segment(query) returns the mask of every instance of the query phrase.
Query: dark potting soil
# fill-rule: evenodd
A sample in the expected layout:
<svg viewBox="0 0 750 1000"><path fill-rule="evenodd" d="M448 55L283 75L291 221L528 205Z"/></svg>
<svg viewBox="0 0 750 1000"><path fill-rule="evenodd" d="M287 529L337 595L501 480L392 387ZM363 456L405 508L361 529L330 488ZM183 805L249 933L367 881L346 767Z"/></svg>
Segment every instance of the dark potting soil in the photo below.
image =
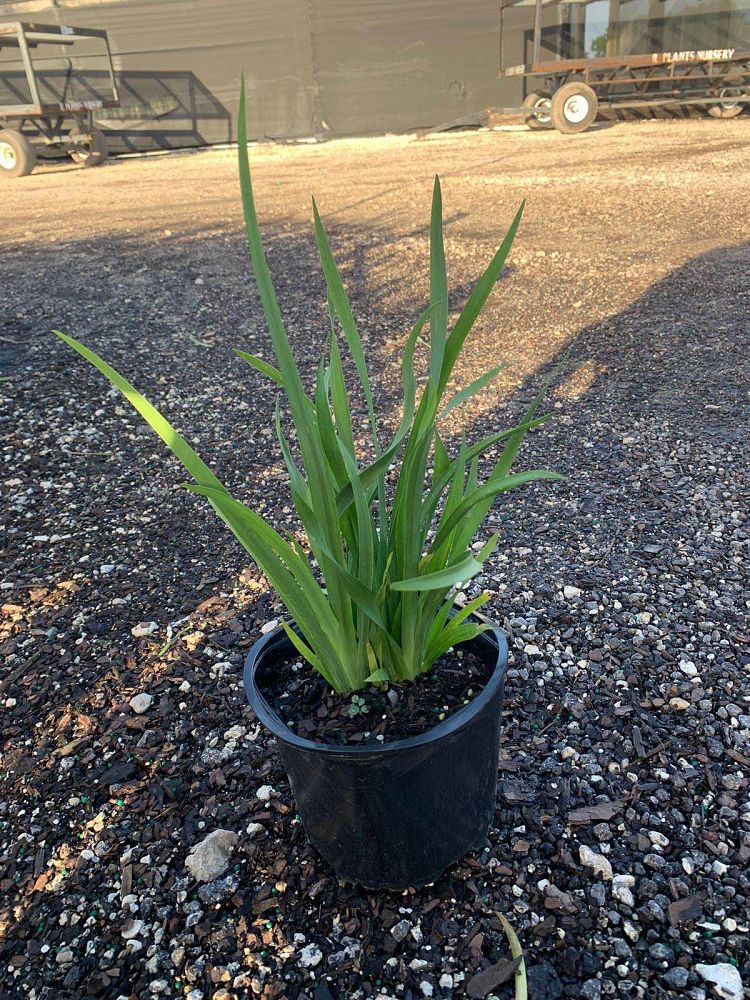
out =
<svg viewBox="0 0 750 1000"><path fill-rule="evenodd" d="M468 704L486 685L494 668L468 649L459 648L443 655L430 670L413 681L396 686L373 686L345 695L336 694L319 674L297 655L287 655L274 660L258 679L265 698L291 730L301 737L329 744L380 744L408 738L424 733Z"/></svg>

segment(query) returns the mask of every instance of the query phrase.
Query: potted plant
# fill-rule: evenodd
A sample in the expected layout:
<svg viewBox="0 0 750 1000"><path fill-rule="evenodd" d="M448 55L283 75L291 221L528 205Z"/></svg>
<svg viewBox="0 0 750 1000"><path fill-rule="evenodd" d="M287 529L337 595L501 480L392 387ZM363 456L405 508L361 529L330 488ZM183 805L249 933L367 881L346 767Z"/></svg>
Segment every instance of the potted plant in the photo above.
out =
<svg viewBox="0 0 750 1000"><path fill-rule="evenodd" d="M285 393L297 440L293 448L276 407L276 430L304 540L282 537L272 526L233 497L189 445L136 389L88 348L65 334L57 334L110 380L173 451L195 480L187 488L205 498L263 571L292 618L260 638L247 657L244 687L254 712L276 739L307 834L339 875L374 888L426 884L485 838L493 816L507 643L501 632L476 616L486 594L455 608L454 589L476 575L497 544L496 534L483 544L472 544L495 497L532 480L562 478L546 470L510 471L526 432L548 419L537 415L541 393L518 425L469 444L464 435L456 454L450 455L439 430L441 419L487 385L501 370L496 367L446 399L453 369L472 326L500 274L518 226L523 206L450 331L442 229L441 189L436 178L431 213L429 305L408 336L402 360L403 412L394 436L386 442L381 439L361 340L314 201L315 235L327 286L331 330L317 369L314 393L306 394L286 334L262 246L249 170L243 93L238 127L239 171L248 247L278 366L241 351L235 352ZM356 446L340 341L351 356L369 418L369 449L365 459ZM414 367L415 345L429 322L429 363L419 392ZM480 482L479 462L490 449L501 452L488 475Z"/></svg>

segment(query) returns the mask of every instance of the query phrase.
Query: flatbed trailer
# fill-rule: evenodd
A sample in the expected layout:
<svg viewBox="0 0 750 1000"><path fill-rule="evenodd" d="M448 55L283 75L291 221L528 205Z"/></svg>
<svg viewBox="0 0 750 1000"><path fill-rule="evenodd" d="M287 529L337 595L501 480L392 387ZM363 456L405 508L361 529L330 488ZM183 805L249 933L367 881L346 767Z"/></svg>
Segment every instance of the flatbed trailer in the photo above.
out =
<svg viewBox="0 0 750 1000"><path fill-rule="evenodd" d="M718 118L732 118L740 114L750 101L750 45L740 49L731 48L693 49L589 56L541 58L544 8L559 4L561 0L500 0L500 53L499 78L523 78L525 94L520 111L531 129L555 128L564 133L583 132L594 122L599 112L667 110L695 106ZM512 65L505 65L504 10L521 6L534 8L530 61ZM606 41L609 48L616 48L616 33ZM575 7L585 7L595 0L577 0ZM611 0L610 6L618 10L623 0ZM570 47L570 32L561 35Z"/></svg>
<svg viewBox="0 0 750 1000"><path fill-rule="evenodd" d="M118 88L107 33L98 29L13 21L0 23L0 52L10 50L22 69L13 75L5 91L6 100L0 103L0 175L15 177L30 174L36 165L39 153L66 154L83 166L97 166L107 158L107 146L104 134L94 125L93 116L96 111L119 106ZM66 52L78 43L93 41L99 44L98 56L105 59L112 98L105 99L90 92L69 99L66 91L55 101L49 100L43 86L44 80L32 55L40 46L62 47ZM73 62L68 58L68 81L74 80ZM12 95L18 98L13 102L7 99Z"/></svg>

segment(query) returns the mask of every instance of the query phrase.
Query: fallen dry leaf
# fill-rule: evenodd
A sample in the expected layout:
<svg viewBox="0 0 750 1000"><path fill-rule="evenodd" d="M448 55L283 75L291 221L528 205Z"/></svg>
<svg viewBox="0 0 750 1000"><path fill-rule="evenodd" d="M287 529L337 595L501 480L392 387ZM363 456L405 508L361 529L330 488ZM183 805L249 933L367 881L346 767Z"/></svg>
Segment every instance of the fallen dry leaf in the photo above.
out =
<svg viewBox="0 0 750 1000"><path fill-rule="evenodd" d="M614 800L602 802L592 806L587 806L572 810L568 815L567 820L569 824L585 824L593 822L605 822L611 819L624 808L624 800Z"/></svg>
<svg viewBox="0 0 750 1000"><path fill-rule="evenodd" d="M677 927L685 923L693 922L701 917L703 910L703 897L699 895L692 895L673 902L669 904L668 911L670 923L672 927Z"/></svg>
<svg viewBox="0 0 750 1000"><path fill-rule="evenodd" d="M522 959L520 956L514 959L503 959L475 975L469 982L466 989L467 995L472 998L484 998L495 989L512 978L521 963Z"/></svg>

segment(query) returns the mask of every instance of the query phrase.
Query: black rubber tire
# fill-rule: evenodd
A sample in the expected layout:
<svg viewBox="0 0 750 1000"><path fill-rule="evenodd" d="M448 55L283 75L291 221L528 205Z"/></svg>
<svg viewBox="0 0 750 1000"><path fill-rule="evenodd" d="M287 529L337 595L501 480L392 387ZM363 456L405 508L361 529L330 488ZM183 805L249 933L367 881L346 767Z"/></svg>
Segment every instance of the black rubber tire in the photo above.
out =
<svg viewBox="0 0 750 1000"><path fill-rule="evenodd" d="M106 139L103 132L95 126L90 131L91 141L77 141L77 133L71 133L69 138L77 145L68 152L73 161L87 168L101 165L108 158L108 149Z"/></svg>
<svg viewBox="0 0 750 1000"><path fill-rule="evenodd" d="M36 150L29 140L18 130L11 128L7 128L0 131L0 175L13 178L30 175L37 163Z"/></svg>
<svg viewBox="0 0 750 1000"><path fill-rule="evenodd" d="M745 80L743 76L730 77L723 81L724 85L717 90L716 96L721 97L727 91L737 91L730 96L750 96L750 87L745 84ZM746 105L742 103L731 106L725 107L720 104L712 104L707 107L707 112L710 117L727 120L737 117L744 109Z"/></svg>
<svg viewBox="0 0 750 1000"><path fill-rule="evenodd" d="M593 89L583 82L575 81L563 84L552 96L551 105L551 122L553 127L563 134L574 134L582 132L589 128L596 118L598 110L598 100Z"/></svg>
<svg viewBox="0 0 750 1000"><path fill-rule="evenodd" d="M551 99L551 93L546 91L535 91L528 94L522 102L522 106L525 110L524 117L524 121L530 130L547 130L552 128L549 112L549 103ZM532 112L544 102L547 104L546 113L541 116Z"/></svg>

